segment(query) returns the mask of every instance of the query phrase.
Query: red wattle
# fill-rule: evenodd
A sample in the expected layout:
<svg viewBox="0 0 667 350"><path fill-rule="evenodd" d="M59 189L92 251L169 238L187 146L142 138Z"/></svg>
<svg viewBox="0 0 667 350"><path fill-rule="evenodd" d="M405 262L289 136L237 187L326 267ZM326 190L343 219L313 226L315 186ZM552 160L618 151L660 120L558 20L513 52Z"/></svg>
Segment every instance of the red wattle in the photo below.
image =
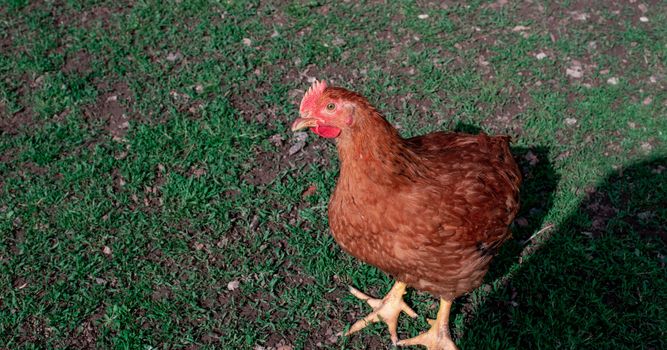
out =
<svg viewBox="0 0 667 350"><path fill-rule="evenodd" d="M333 138L338 137L342 130L336 127L323 125L319 125L317 126L309 129L315 133L320 136L327 138Z"/></svg>

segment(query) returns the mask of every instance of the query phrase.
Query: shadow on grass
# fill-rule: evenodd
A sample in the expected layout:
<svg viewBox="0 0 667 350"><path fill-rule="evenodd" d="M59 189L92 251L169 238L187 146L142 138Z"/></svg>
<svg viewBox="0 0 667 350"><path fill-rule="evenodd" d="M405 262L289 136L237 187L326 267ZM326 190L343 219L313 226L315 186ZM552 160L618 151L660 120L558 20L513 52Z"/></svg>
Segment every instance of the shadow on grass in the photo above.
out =
<svg viewBox="0 0 667 350"><path fill-rule="evenodd" d="M661 157L637 163L610 175L594 189L589 192L578 208L558 227L535 238L524 248L532 250L532 255L526 256L519 266L506 274L506 279L479 301L479 306L470 314L464 328L454 332L463 334L458 341L462 349L500 348L507 349L602 349L621 348L644 349L663 349L667 347L665 332L667 328L667 282L665 266L667 251L667 158ZM508 269L503 266L503 256L517 257L512 248L502 251L492 274L501 275ZM539 190L541 177L537 177L534 184L528 178L524 191ZM547 177L544 183L548 188L556 178ZM526 200L539 200L539 194Z"/></svg>

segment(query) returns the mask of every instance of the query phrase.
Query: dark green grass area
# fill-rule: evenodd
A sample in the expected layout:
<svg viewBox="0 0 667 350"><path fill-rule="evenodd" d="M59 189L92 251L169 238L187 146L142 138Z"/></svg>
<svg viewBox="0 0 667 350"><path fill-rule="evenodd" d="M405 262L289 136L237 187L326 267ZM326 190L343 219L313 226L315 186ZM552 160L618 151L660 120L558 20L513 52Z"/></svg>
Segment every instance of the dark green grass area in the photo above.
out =
<svg viewBox="0 0 667 350"><path fill-rule="evenodd" d="M326 206L337 176L338 164L334 144L310 134L304 142L288 130L311 78L320 78L366 95L406 137L442 129L513 135L513 149L525 177L521 211L513 227L514 238L501 250L481 288L456 300L451 323L453 336L462 349L608 349L661 349L667 347L667 260L667 5L663 2L553 2L513 3L474 1L466 4L413 2L300 2L202 1L144 2L4 1L0 3L0 348L127 348L370 349L391 347L385 326L376 325L348 338L335 335L371 309L347 294L348 284L380 297L393 282L380 271L343 253L327 231ZM421 317L400 319L399 336L404 339L427 329L426 318L436 316L437 299L412 290L406 297Z"/></svg>

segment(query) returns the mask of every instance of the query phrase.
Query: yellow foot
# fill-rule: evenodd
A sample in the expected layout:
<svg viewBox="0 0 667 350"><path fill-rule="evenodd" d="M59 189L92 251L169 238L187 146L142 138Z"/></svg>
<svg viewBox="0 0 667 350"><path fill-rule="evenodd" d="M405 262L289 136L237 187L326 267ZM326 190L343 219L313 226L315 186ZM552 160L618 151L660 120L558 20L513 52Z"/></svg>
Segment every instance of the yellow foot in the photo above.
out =
<svg viewBox="0 0 667 350"><path fill-rule="evenodd" d="M431 327L428 331L410 339L402 340L397 343L398 346L421 345L426 346L428 350L459 350L455 344L451 339L448 326L449 314L451 307L451 302L441 299L440 307L437 318L436 320L428 320Z"/></svg>
<svg viewBox="0 0 667 350"><path fill-rule="evenodd" d="M406 284L402 282L396 282L388 294L382 299L378 299L372 298L353 287L350 287L350 292L357 298L365 301L374 309L369 315L353 324L350 328L344 335L347 336L364 328L370 324L382 321L388 325L392 343L396 344L398 340L397 331L397 320L402 310L411 317L414 318L418 315L402 300L405 293Z"/></svg>

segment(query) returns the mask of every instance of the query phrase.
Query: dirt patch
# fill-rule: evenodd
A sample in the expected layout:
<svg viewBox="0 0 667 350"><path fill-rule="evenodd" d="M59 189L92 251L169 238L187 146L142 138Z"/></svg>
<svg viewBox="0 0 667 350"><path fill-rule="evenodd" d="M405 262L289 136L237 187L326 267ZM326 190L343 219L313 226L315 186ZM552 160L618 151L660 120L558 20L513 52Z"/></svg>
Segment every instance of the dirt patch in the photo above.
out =
<svg viewBox="0 0 667 350"><path fill-rule="evenodd" d="M84 50L72 54L68 54L65 59L65 63L61 69L62 72L67 74L74 73L82 74L87 73L91 71L91 66L92 56Z"/></svg>
<svg viewBox="0 0 667 350"><path fill-rule="evenodd" d="M53 332L52 328L48 326L47 320L46 319L33 316L28 316L23 322L20 327L19 334L19 344L25 344L27 343L40 346L46 346L46 342Z"/></svg>
<svg viewBox="0 0 667 350"><path fill-rule="evenodd" d="M266 185L272 182L281 171L288 169L293 169L305 164L317 164L325 167L330 164L330 159L333 155L328 155L332 150L327 146L326 141L311 133L307 137L301 145L294 135L290 133L291 139L287 140L283 140L281 135L275 134L271 139L276 149L267 151L261 150L256 151L252 164L248 165L249 171L242 175L242 179L253 185L262 186Z"/></svg>
<svg viewBox="0 0 667 350"><path fill-rule="evenodd" d="M168 287L163 285L164 286L156 286L150 298L154 301L166 300L170 300L173 296L172 290Z"/></svg>
<svg viewBox="0 0 667 350"><path fill-rule="evenodd" d="M132 104L132 95L127 84L121 82L116 84L108 91L100 95L96 104L84 108L84 117L89 121L93 123L104 122L106 131L117 141L121 141L127 133L132 116L127 107ZM97 89L104 89L107 84L100 84Z"/></svg>
<svg viewBox="0 0 667 350"><path fill-rule="evenodd" d="M76 26L82 28L90 29L99 23L104 28L109 28L114 14L126 12L132 8L132 4L127 3L120 7L112 8L104 6L100 6L85 10L81 12L53 13L52 14L54 18L54 24L59 27L65 27Z"/></svg>
<svg viewBox="0 0 667 350"><path fill-rule="evenodd" d="M71 336L68 339L67 346L76 349L97 349L96 343L100 335L98 320L104 316L105 312L104 307L98 307L97 311L90 315L73 331Z"/></svg>
<svg viewBox="0 0 667 350"><path fill-rule="evenodd" d="M5 117L0 117L0 134L15 135L19 134L21 130L29 128L36 124L34 117L34 113L30 107L24 107L20 112L15 113L11 116Z"/></svg>
<svg viewBox="0 0 667 350"><path fill-rule="evenodd" d="M48 173L48 169L44 167L42 167L32 162L25 162L21 164L19 168L21 169L20 171L26 172L30 174L39 176L44 175Z"/></svg>
<svg viewBox="0 0 667 350"><path fill-rule="evenodd" d="M518 117L526 111L527 107L532 101L530 96L525 89L521 89L518 93L518 96L514 98L510 98L509 102L500 107L491 117L485 119L481 124L488 128L493 134L507 134L516 138L520 136L523 132L523 127L522 118ZM507 96L514 96L516 93L513 86L508 87Z"/></svg>

